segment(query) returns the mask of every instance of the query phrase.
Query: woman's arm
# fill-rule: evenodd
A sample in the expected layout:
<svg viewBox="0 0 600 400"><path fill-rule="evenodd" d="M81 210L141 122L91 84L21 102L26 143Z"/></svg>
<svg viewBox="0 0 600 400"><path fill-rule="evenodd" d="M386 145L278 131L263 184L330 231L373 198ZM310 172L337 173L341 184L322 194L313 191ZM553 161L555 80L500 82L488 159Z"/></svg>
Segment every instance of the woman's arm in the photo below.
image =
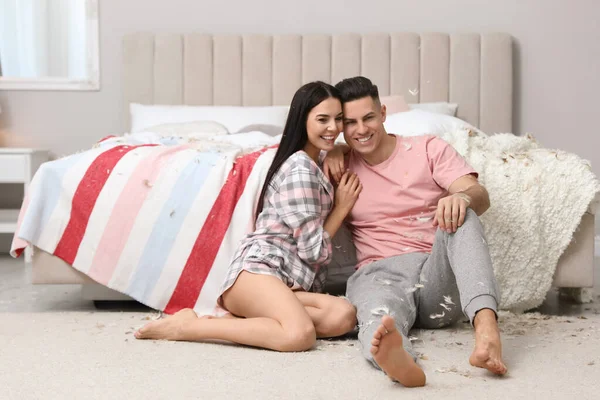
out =
<svg viewBox="0 0 600 400"><path fill-rule="evenodd" d="M286 175L271 199L272 204L286 225L292 230L294 239L297 245L298 256L310 264L323 264L329 262L331 258L331 237L328 231L324 229L321 218L322 208L319 182L316 175L304 166L299 165L293 167Z"/></svg>
<svg viewBox="0 0 600 400"><path fill-rule="evenodd" d="M342 176L336 189L334 206L327 219L324 225L324 229L328 232L331 237L335 236L342 223L353 207L362 189L362 186L357 176L353 173L351 174L346 172Z"/></svg>
<svg viewBox="0 0 600 400"><path fill-rule="evenodd" d="M362 188L358 179L355 174L345 173L340 181L335 194L334 205L324 224L321 224L322 207L321 200L321 185L315 173L307 168L300 166L295 166L286 176L273 197L273 204L284 221L293 231L293 235L297 245L298 256L311 264L321 264L328 263L331 258L331 239L337 232L345 218L352 208Z"/></svg>
<svg viewBox="0 0 600 400"><path fill-rule="evenodd" d="M345 155L350 152L350 147L345 144L339 144L335 145L334 149L328 152L323 162L324 168L323 168L325 175L329 177L339 183L345 171L345 165L344 161Z"/></svg>

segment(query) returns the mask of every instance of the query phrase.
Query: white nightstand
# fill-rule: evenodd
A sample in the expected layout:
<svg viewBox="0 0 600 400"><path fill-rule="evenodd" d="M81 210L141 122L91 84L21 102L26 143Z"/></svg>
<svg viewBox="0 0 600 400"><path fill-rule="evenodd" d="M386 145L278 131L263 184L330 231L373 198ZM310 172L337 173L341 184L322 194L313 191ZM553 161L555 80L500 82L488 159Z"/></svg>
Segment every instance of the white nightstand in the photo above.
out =
<svg viewBox="0 0 600 400"><path fill-rule="evenodd" d="M49 154L47 150L20 148L6 148L0 147L0 190L7 190L2 188L2 184L13 183L20 183L24 185L24 193L26 193L33 176L41 164L49 160ZM14 234L16 231L19 209L0 209L0 234Z"/></svg>

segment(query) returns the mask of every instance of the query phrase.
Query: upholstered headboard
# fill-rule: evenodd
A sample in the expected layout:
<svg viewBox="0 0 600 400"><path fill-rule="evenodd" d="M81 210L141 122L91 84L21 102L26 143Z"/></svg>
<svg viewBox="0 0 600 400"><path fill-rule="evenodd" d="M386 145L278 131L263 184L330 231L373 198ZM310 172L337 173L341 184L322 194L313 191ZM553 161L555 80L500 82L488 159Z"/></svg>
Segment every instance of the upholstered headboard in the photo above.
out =
<svg viewBox="0 0 600 400"><path fill-rule="evenodd" d="M367 76L378 85L381 95L402 94L409 103L422 102L448 101L459 104L457 116L480 128L486 133L512 132L513 72L511 36L504 34L477 34L407 33L319 35L246 35L160 34L136 33L123 38L123 99L128 130L129 126L129 103L156 104L221 105L289 105L294 92L304 83L317 79L334 83L344 78L359 75Z"/></svg>

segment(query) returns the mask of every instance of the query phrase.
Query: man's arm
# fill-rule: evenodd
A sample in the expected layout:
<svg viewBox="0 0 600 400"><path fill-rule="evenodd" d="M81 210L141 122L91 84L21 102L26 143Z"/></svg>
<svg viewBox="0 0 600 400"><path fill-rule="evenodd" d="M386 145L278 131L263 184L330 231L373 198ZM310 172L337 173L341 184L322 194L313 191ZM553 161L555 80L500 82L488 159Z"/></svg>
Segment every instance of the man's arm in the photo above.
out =
<svg viewBox="0 0 600 400"><path fill-rule="evenodd" d="M438 205L434 219L434 226L437 225L441 229L450 233L455 232L463 223L466 216L466 209L469 207L475 211L477 215L481 215L489 208L490 204L489 196L487 191L477 180L473 175L465 175L455 180L448 189L450 195L439 200Z"/></svg>
<svg viewBox="0 0 600 400"><path fill-rule="evenodd" d="M456 194L460 195L461 193L465 195L465 200L469 202L468 208L469 207L475 211L478 216L483 214L490 206L490 201L488 191L478 181L473 175L466 175L459 178L450 185L448 192L452 195Z"/></svg>

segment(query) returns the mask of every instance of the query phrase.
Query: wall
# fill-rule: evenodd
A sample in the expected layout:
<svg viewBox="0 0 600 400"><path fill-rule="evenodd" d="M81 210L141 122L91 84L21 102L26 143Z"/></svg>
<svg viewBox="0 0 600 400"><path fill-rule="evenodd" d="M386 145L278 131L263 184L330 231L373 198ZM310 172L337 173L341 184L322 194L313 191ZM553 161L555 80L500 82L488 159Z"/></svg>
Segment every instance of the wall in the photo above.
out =
<svg viewBox="0 0 600 400"><path fill-rule="evenodd" d="M599 136L597 132L598 94L600 90L600 27L594 23L594 16L600 15L600 2L596 0L504 0L490 1L468 0L389 0L385 1L331 0L286 1L282 0L226 1L206 0L201 2L193 0L101 0L100 4L101 88L100 92L58 92L0 91L0 142L13 146L32 144L50 149L59 156L88 147L96 140L109 134L122 132L123 120L120 92L120 41L124 34L138 31L232 33L329 33L403 31L478 32L508 32L515 38L516 74L515 133L532 133L542 145L574 152L591 161L595 172L600 173Z"/></svg>

